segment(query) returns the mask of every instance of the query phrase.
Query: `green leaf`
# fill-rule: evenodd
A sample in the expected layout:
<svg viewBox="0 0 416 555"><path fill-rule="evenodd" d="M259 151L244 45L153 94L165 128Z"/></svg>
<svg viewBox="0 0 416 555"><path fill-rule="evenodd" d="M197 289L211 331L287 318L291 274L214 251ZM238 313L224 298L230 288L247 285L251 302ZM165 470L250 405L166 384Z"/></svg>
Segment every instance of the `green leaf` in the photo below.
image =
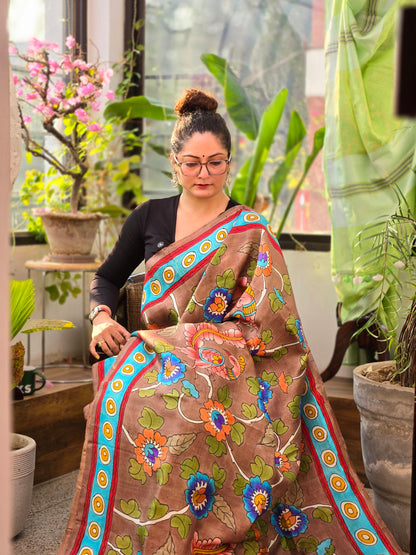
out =
<svg viewBox="0 0 416 555"><path fill-rule="evenodd" d="M161 353L168 352L172 351L174 348L174 346L162 340L160 340L156 339L155 341L154 348L155 352L159 354Z"/></svg>
<svg viewBox="0 0 416 555"><path fill-rule="evenodd" d="M284 471L283 474L283 476L291 482L295 482L296 478L297 477L295 473L290 471Z"/></svg>
<svg viewBox="0 0 416 555"><path fill-rule="evenodd" d="M254 541L245 541L244 543L243 541L244 554L247 555L257 555L260 551L260 547L258 542Z"/></svg>
<svg viewBox="0 0 416 555"><path fill-rule="evenodd" d="M129 501L121 500L120 504L122 512L127 515L131 516L133 518L139 518L141 514L137 501L134 499L130 499Z"/></svg>
<svg viewBox="0 0 416 555"><path fill-rule="evenodd" d="M61 330L73 328L75 327L73 323L69 321L64 320L50 319L29 319L23 327L20 332L28 334L37 331Z"/></svg>
<svg viewBox="0 0 416 555"><path fill-rule="evenodd" d="M314 518L322 520L324 522L329 523L332 521L333 511L331 508L327 507L317 507L313 512L313 516Z"/></svg>
<svg viewBox="0 0 416 555"><path fill-rule="evenodd" d="M288 403L288 407L290 411L292 414L293 418L297 418L299 417L300 397L301 396L295 396L292 402Z"/></svg>
<svg viewBox="0 0 416 555"><path fill-rule="evenodd" d="M277 419L272 422L272 426L273 430L276 434L280 436L287 432L288 428L281 419Z"/></svg>
<svg viewBox="0 0 416 555"><path fill-rule="evenodd" d="M164 462L166 463L162 463L160 468L156 471L156 479L158 484L162 486L163 485L164 485L168 482L170 473L172 472L172 466L168 463Z"/></svg>
<svg viewBox="0 0 416 555"><path fill-rule="evenodd" d="M58 288L54 283L53 285L47 286L45 286L45 289L48 294L49 294L51 301L54 301L58 299L59 297L59 292Z"/></svg>
<svg viewBox="0 0 416 555"><path fill-rule="evenodd" d="M170 410L177 409L180 393L175 389L170 393L162 395L162 397L165 402L166 408Z"/></svg>
<svg viewBox="0 0 416 555"><path fill-rule="evenodd" d="M135 459L131 458L129 462L130 462L129 473L132 478L136 480L141 482L142 486L146 483L147 477L146 473L145 473L141 464Z"/></svg>
<svg viewBox="0 0 416 555"><path fill-rule="evenodd" d="M226 60L214 54L207 53L201 55L201 59L207 68L223 87L226 108L229 115L236 127L245 134L249 140L253 140L257 137L258 129L258 119L256 111L249 98L245 90L242 86L239 80L229 66Z"/></svg>
<svg viewBox="0 0 416 555"><path fill-rule="evenodd" d="M273 372L262 371L262 380L266 382L271 386L273 386L277 385L278 381L275 373Z"/></svg>
<svg viewBox="0 0 416 555"><path fill-rule="evenodd" d="M215 265L217 265L221 263L221 258L226 251L227 249L226 245L222 244L217 250L215 254L212 259L211 258L210 264Z"/></svg>
<svg viewBox="0 0 416 555"><path fill-rule="evenodd" d="M226 385L221 388L220 387L217 393L218 399L218 400L225 408L229 408L232 404L232 400L229 395L229 389L227 385Z"/></svg>
<svg viewBox="0 0 416 555"><path fill-rule="evenodd" d="M232 269L227 269L221 276L217 276L216 282L218 287L222 287L226 289L232 289L235 287L236 283L235 275Z"/></svg>
<svg viewBox="0 0 416 555"><path fill-rule="evenodd" d="M217 465L217 463L213 463L213 476L215 484L216 490L221 489L226 478L227 474L225 470Z"/></svg>
<svg viewBox="0 0 416 555"><path fill-rule="evenodd" d="M131 537L126 535L127 536L116 536L115 540L116 546L120 549L122 554L125 555L132 555L133 553L133 545Z"/></svg>
<svg viewBox="0 0 416 555"><path fill-rule="evenodd" d="M242 444L244 440L245 426L240 422L235 422L231 427L231 433L230 433L232 441L238 445Z"/></svg>
<svg viewBox="0 0 416 555"><path fill-rule="evenodd" d="M115 118L120 118L124 120L129 119L146 118L154 120L172 120L176 119L176 115L173 109L162 105L155 101L149 99L144 96L134 96L121 101L109 103L104 112L104 116L106 119Z"/></svg>
<svg viewBox="0 0 416 555"><path fill-rule="evenodd" d="M137 421L146 429L150 429L157 430L164 424L164 419L155 413L153 409L146 407L142 410L141 416Z"/></svg>
<svg viewBox="0 0 416 555"><path fill-rule="evenodd" d="M303 472L307 472L310 470L310 466L312 462L312 458L307 455L303 454L301 458L299 469L299 470Z"/></svg>
<svg viewBox="0 0 416 555"><path fill-rule="evenodd" d="M241 496L245 487L249 482L239 474L237 472L236 478L233 483L234 491L237 496Z"/></svg>
<svg viewBox="0 0 416 555"><path fill-rule="evenodd" d="M181 465L180 466L183 472L180 475L182 479L188 480L192 475L196 475L199 469L199 462L196 456L195 456L191 459L185 459Z"/></svg>
<svg viewBox="0 0 416 555"><path fill-rule="evenodd" d="M297 460L297 457L299 449L298 448L296 444L291 444L284 450L284 454L288 459L289 461L293 462Z"/></svg>
<svg viewBox="0 0 416 555"><path fill-rule="evenodd" d="M178 533L183 540L187 537L192 521L190 517L186 515L176 515L171 519L170 523L172 527L177 529Z"/></svg>
<svg viewBox="0 0 416 555"><path fill-rule="evenodd" d="M206 443L209 447L209 453L219 457L226 453L226 448L224 444L216 439L215 437L211 436L207 436L206 441Z"/></svg>
<svg viewBox="0 0 416 555"><path fill-rule="evenodd" d="M158 371L154 370L150 371L145 374L146 381L147 379L148 384L153 384L157 382L158 382Z"/></svg>
<svg viewBox="0 0 416 555"><path fill-rule="evenodd" d="M259 476L262 481L269 480L273 475L273 468L265 463L265 462L258 454L255 458L254 462L250 464L251 469L254 476Z"/></svg>
<svg viewBox="0 0 416 555"><path fill-rule="evenodd" d="M245 417L246 418L250 420L255 418L257 415L257 410L255 405L254 404L242 403L242 412Z"/></svg>
<svg viewBox="0 0 416 555"><path fill-rule="evenodd" d="M161 518L167 514L169 508L168 505L162 504L155 498L154 498L148 511L148 518L151 520L156 520Z"/></svg>
<svg viewBox="0 0 416 555"><path fill-rule="evenodd" d="M259 382L256 378L252 377L251 377L246 380L249 387L249 392L252 394L257 396L260 390L260 386Z"/></svg>
<svg viewBox="0 0 416 555"><path fill-rule="evenodd" d="M156 391L155 387L151 389L139 389L138 394L139 397L142 398L149 398L155 395Z"/></svg>
<svg viewBox="0 0 416 555"><path fill-rule="evenodd" d="M143 545L145 541L145 539L148 535L148 531L147 531L146 527L142 526L138 526L136 532L136 534L139 538L140 543Z"/></svg>

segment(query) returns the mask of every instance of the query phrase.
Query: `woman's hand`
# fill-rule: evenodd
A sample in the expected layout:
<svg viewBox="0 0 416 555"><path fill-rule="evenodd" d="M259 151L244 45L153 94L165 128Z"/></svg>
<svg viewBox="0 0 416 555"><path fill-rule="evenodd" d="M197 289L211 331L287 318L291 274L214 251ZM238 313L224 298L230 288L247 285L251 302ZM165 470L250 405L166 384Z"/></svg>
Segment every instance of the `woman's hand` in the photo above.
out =
<svg viewBox="0 0 416 555"><path fill-rule="evenodd" d="M103 352L108 356L116 355L120 352L121 348L126 342L131 335L125 328L110 317L109 315L102 311L95 317L93 322L92 339L90 343L90 351L93 356L98 359L99 355L95 349L99 346Z"/></svg>

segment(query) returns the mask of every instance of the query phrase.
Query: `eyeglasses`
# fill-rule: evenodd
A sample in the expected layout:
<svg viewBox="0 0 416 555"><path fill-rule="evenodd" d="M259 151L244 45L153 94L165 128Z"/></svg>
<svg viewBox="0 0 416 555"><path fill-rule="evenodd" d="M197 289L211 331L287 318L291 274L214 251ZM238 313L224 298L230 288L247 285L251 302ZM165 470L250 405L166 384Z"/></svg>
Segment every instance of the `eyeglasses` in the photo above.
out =
<svg viewBox="0 0 416 555"><path fill-rule="evenodd" d="M184 176L195 177L199 175L202 169L202 166L206 166L209 175L221 175L225 173L227 169L228 164L230 163L231 157L226 160L211 160L205 163L195 161L191 161L179 162L174 155L174 159L177 165L179 165Z"/></svg>

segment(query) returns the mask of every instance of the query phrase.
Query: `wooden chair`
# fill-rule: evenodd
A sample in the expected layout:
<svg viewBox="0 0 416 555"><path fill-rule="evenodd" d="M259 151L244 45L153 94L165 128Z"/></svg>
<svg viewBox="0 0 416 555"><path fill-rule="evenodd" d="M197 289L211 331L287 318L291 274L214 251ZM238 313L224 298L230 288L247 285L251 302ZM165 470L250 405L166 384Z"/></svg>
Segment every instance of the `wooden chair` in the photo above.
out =
<svg viewBox="0 0 416 555"><path fill-rule="evenodd" d="M130 276L120 292L119 302L115 316L116 320L126 328L130 333L141 328L141 321L140 317L142 296L145 272L140 272Z"/></svg>

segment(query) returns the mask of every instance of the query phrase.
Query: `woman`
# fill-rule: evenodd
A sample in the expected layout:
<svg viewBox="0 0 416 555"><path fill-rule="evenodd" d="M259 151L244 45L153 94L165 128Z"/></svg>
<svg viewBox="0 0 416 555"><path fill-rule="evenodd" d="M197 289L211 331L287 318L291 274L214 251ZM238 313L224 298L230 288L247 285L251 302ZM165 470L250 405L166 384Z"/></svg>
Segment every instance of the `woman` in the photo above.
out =
<svg viewBox="0 0 416 555"><path fill-rule="evenodd" d="M111 255L100 269L91 290L93 309L93 336L90 350L95 356L98 344L111 357L94 365L98 390L90 410L80 476L67 530L59 554L252 553L384 554L401 552L372 507L346 456L343 441L329 406L313 358L304 339L282 253L265 220L251 209L235 204L223 193L230 166L230 137L222 118L216 113L217 101L201 91L189 90L177 106L178 120L173 132L171 163L184 192L173 199L146 203L130 216ZM141 317L146 329L130 334L112 319L120 286L142 258L147 260Z"/></svg>

